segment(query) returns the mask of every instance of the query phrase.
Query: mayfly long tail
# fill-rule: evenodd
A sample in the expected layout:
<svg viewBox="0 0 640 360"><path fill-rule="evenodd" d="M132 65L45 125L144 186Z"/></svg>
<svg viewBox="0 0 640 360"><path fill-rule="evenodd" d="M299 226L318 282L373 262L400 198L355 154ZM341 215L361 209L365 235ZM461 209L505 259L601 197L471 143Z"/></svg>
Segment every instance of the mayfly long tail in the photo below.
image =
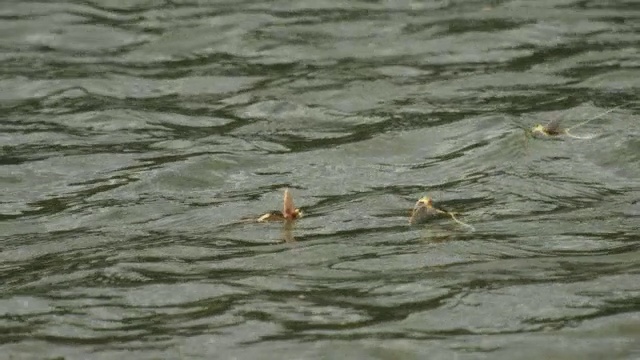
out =
<svg viewBox="0 0 640 360"><path fill-rule="evenodd" d="M446 213L457 223L463 226L468 228L472 231L475 231L475 228L471 225L461 221L457 219L455 215L453 213L449 212Z"/></svg>
<svg viewBox="0 0 640 360"><path fill-rule="evenodd" d="M596 137L597 136L593 134L587 135L582 136L576 135L571 134L568 130L565 130L565 135L571 138L585 140L592 139Z"/></svg>
<svg viewBox="0 0 640 360"><path fill-rule="evenodd" d="M612 108L600 114L593 117L582 122L572 126L566 129L566 131L568 131L572 129L586 124L592 121L602 117L607 114L623 106L628 104L630 102L627 102Z"/></svg>

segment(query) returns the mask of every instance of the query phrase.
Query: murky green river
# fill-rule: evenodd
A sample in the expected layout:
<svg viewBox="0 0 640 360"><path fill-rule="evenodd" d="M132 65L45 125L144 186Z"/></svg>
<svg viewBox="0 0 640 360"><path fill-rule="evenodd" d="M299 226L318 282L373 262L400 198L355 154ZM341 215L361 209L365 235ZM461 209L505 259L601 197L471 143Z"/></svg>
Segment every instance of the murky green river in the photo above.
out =
<svg viewBox="0 0 640 360"><path fill-rule="evenodd" d="M640 359L640 4L634 0L516 0L510 1L324 0L224 1L142 0L6 1L0 7L0 359ZM410 227L409 214L417 200L425 195L473 228L443 218ZM305 216L291 225L242 221L280 208L285 187ZM527 129L557 118L572 136L531 136Z"/></svg>

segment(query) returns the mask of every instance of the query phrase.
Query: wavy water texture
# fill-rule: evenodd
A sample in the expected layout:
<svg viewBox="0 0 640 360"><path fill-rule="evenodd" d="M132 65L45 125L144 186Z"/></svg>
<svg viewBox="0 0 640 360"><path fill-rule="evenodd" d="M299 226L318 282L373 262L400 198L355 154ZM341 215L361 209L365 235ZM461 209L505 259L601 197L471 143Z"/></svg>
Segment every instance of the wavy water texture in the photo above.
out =
<svg viewBox="0 0 640 360"><path fill-rule="evenodd" d="M640 12L635 1L291 1L7 1L0 3L0 339L0 357L14 359L187 359L328 359L332 358L423 359L511 359L578 358L637 359L640 355L640 129L638 96L640 85ZM410 228L407 219L415 201L425 195L475 227L474 232L446 218ZM306 215L292 227L241 221L280 207L285 186ZM608 113L571 131L590 140L530 137L526 129L558 117L566 128L615 108Z"/></svg>

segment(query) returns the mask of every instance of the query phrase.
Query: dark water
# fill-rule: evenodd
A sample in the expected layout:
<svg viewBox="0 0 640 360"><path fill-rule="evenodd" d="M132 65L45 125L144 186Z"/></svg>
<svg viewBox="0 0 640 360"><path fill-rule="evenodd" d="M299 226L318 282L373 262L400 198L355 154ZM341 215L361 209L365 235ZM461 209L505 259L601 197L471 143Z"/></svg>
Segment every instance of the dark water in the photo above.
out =
<svg viewBox="0 0 640 360"><path fill-rule="evenodd" d="M640 68L640 7L637 1L391 1L177 1L6 1L0 3L0 359L640 359ZM287 185L306 216L287 231L279 224L242 223L238 220L278 208ZM475 227L475 232L444 219L409 228L408 210L425 194ZM571 132L590 139L539 139L526 136L524 129L559 117L567 127L612 110Z"/></svg>

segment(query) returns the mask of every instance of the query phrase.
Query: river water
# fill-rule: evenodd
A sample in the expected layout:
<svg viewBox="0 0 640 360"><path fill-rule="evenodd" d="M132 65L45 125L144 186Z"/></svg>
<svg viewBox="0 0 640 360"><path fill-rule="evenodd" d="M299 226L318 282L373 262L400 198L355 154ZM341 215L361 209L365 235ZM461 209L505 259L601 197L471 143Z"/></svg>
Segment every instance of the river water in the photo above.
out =
<svg viewBox="0 0 640 360"><path fill-rule="evenodd" d="M222 1L142 0L6 1L0 4L0 359L640 359L640 328L640 8L637 1L591 0L497 1L326 0ZM241 221L280 208L286 186L305 215L292 226ZM409 211L421 196L428 196L474 229L444 218L409 227ZM557 118L566 127L595 118L570 132L579 137L530 137L526 129Z"/></svg>

